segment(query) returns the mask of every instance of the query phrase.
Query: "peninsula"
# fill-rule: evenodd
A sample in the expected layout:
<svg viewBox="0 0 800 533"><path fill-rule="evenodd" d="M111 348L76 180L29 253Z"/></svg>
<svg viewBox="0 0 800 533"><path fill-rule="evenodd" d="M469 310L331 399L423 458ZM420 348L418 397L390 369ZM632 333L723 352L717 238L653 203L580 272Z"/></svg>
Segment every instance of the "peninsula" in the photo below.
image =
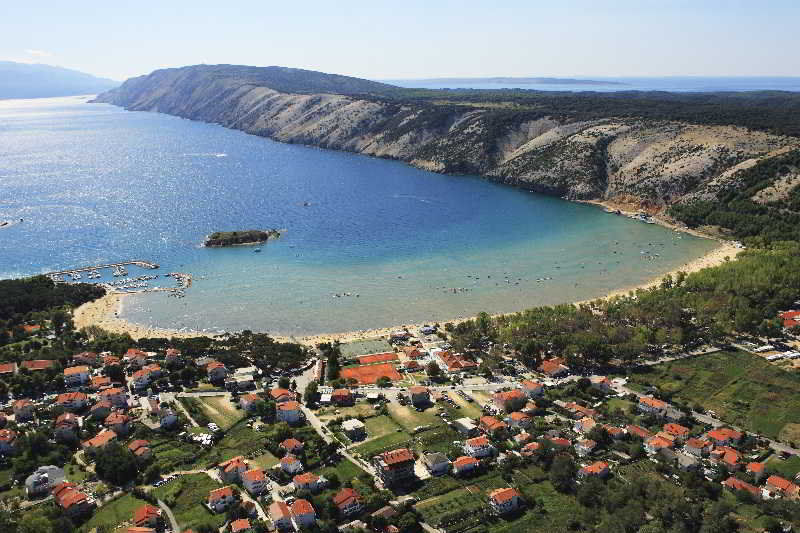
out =
<svg viewBox="0 0 800 533"><path fill-rule="evenodd" d="M250 230L222 232L214 232L205 239L204 246L209 247L220 247L257 244L265 242L272 238L276 238L280 237L280 231L273 229L267 230Z"/></svg>

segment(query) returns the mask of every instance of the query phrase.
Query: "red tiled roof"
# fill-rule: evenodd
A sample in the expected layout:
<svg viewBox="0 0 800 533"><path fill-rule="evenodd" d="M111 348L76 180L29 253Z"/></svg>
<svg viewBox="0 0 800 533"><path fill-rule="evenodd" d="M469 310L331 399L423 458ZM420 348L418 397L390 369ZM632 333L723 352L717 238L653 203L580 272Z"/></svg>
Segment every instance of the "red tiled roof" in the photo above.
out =
<svg viewBox="0 0 800 533"><path fill-rule="evenodd" d="M489 445L489 441L487 437L483 436L473 438L466 440L466 444L472 447L480 447Z"/></svg>
<svg viewBox="0 0 800 533"><path fill-rule="evenodd" d="M54 362L51 360L27 360L20 363L22 367L32 371L45 369L53 367Z"/></svg>
<svg viewBox="0 0 800 533"><path fill-rule="evenodd" d="M502 504L509 501L515 497L520 498L521 496L519 492L513 487L508 487L494 490L490 493L489 498L493 501L498 504Z"/></svg>
<svg viewBox="0 0 800 533"><path fill-rule="evenodd" d="M315 511L312 505L308 500L302 499L297 499L291 506L292 514L297 515L314 514Z"/></svg>
<svg viewBox="0 0 800 533"><path fill-rule="evenodd" d="M101 447L105 445L116 438L117 436L115 432L110 430L103 430L94 437L88 440L83 443L85 447Z"/></svg>
<svg viewBox="0 0 800 533"><path fill-rule="evenodd" d="M277 400L283 396L287 396L294 399L294 394L290 391L286 389L280 388L276 388L271 390L270 389L270 394L273 399Z"/></svg>
<svg viewBox="0 0 800 533"><path fill-rule="evenodd" d="M79 424L77 416L71 413L63 413L57 417L55 423L56 426L63 425L77 426Z"/></svg>
<svg viewBox="0 0 800 533"><path fill-rule="evenodd" d="M506 426L505 422L500 421L493 417L489 416L484 416L480 418L479 424L487 430L491 432L501 429L505 428Z"/></svg>
<svg viewBox="0 0 800 533"><path fill-rule="evenodd" d="M295 438L289 438L280 443L280 447L286 450L292 450L303 447L303 443Z"/></svg>
<svg viewBox="0 0 800 533"><path fill-rule="evenodd" d="M747 491L756 496L760 496L760 490L756 487L735 477L731 476L724 481L723 485L731 489L736 490L743 490Z"/></svg>
<svg viewBox="0 0 800 533"><path fill-rule="evenodd" d="M2 429L0 432L0 442L9 443L15 441L17 437L17 433L13 430L9 429Z"/></svg>
<svg viewBox="0 0 800 533"><path fill-rule="evenodd" d="M339 507L342 507L348 505L354 501L360 502L361 498L358 492L351 488L342 488L333 498L333 503Z"/></svg>
<svg viewBox="0 0 800 533"><path fill-rule="evenodd" d="M673 443L667 439L659 436L655 436L647 440L647 445L651 448L655 448L659 449L664 448L671 448L673 445Z"/></svg>
<svg viewBox="0 0 800 533"><path fill-rule="evenodd" d="M232 488L230 486L216 489L210 491L208 497L208 502L211 503L221 499L231 497L233 494Z"/></svg>
<svg viewBox="0 0 800 533"><path fill-rule="evenodd" d="M290 518L290 513L289 508L285 502L281 501L277 501L272 503L269 507L269 512L270 518L274 521Z"/></svg>
<svg viewBox="0 0 800 533"><path fill-rule="evenodd" d="M571 445L571 442L567 439L559 437L551 437L547 439L553 444L557 446L563 447L567 447Z"/></svg>
<svg viewBox="0 0 800 533"><path fill-rule="evenodd" d="M382 453L381 458L387 465L391 466L415 460L413 454L408 448L402 448Z"/></svg>
<svg viewBox="0 0 800 533"><path fill-rule="evenodd" d="M521 390L517 389L512 389L514 390L496 393L492 396L494 401L504 403L509 401L518 400L522 400L527 399L525 395Z"/></svg>
<svg viewBox="0 0 800 533"><path fill-rule="evenodd" d="M86 495L76 489L76 485L74 483L66 482L62 482L52 489L52 493L57 504L65 510L70 508L71 506L88 501Z"/></svg>
<svg viewBox="0 0 800 533"><path fill-rule="evenodd" d="M89 370L88 366L84 365L79 366L69 367L64 369L64 375L67 376L75 375L83 373L87 373L88 375Z"/></svg>
<svg viewBox="0 0 800 533"><path fill-rule="evenodd" d="M298 474L293 477L293 482L296 484L300 484L304 485L316 483L320 477L313 473L309 472L308 473Z"/></svg>
<svg viewBox="0 0 800 533"><path fill-rule="evenodd" d="M332 392L331 397L333 399L349 399L353 396L351 390L342 388L341 389L337 389Z"/></svg>
<svg viewBox="0 0 800 533"><path fill-rule="evenodd" d="M250 523L248 519L238 519L230 523L231 533L236 533L250 529Z"/></svg>
<svg viewBox="0 0 800 533"><path fill-rule="evenodd" d="M776 488L784 492L789 492L796 491L795 484L788 480L776 475L771 475L766 479L766 484Z"/></svg>
<svg viewBox="0 0 800 533"><path fill-rule="evenodd" d="M563 364L563 359L559 358L554 358L552 359L546 360L541 363L537 370L543 373L547 374L551 374L559 371L566 367Z"/></svg>
<svg viewBox="0 0 800 533"><path fill-rule="evenodd" d="M609 467L608 463L601 461L597 461L597 462L582 468L581 471L586 474L591 475L598 475L604 472Z"/></svg>
<svg viewBox="0 0 800 533"><path fill-rule="evenodd" d="M700 449L705 448L711 445L711 442L701 439L695 438L691 438L686 441L686 446L691 448Z"/></svg>
<svg viewBox="0 0 800 533"><path fill-rule="evenodd" d="M640 403L656 409L666 409L667 403L661 400L655 398L647 397L640 397L639 400Z"/></svg>
<svg viewBox="0 0 800 533"><path fill-rule="evenodd" d="M86 401L88 397L85 393L79 392L69 392L57 395L56 403L60 404L67 403L71 403L77 401Z"/></svg>
<svg viewBox="0 0 800 533"><path fill-rule="evenodd" d="M101 409L111 409L112 405L110 401L106 400L100 400L94 405L90 408L90 411L93 411Z"/></svg>
<svg viewBox="0 0 800 533"><path fill-rule="evenodd" d="M480 462L475 458L467 456L462 456L453 461L453 465L456 469L460 469L466 466L471 465L476 465Z"/></svg>
<svg viewBox="0 0 800 533"><path fill-rule="evenodd" d="M653 435L649 431L639 426L633 425L628 425L626 429L627 429L628 433L631 433L645 439L649 438Z"/></svg>
<svg viewBox="0 0 800 533"><path fill-rule="evenodd" d="M708 432L708 436L713 439L717 441L723 441L732 440L739 441L743 436L741 432L728 428L720 428Z"/></svg>
<svg viewBox="0 0 800 533"><path fill-rule="evenodd" d="M296 401L288 401L278 405L278 409L285 411L295 411L300 409L300 404Z"/></svg>
<svg viewBox="0 0 800 533"><path fill-rule="evenodd" d="M243 456L237 456L230 459L219 464L218 467L224 470L224 471L229 472L235 469L237 470L241 468L247 468L248 466Z"/></svg>
<svg viewBox="0 0 800 533"><path fill-rule="evenodd" d="M128 449L132 452L134 452L138 449L142 447L149 447L149 443L147 440L140 439L136 440L135 440L128 445Z"/></svg>
<svg viewBox="0 0 800 533"><path fill-rule="evenodd" d="M265 477L263 470L256 468L257 469L250 470L243 473L242 476L243 480L254 482L256 481L263 480Z"/></svg>
<svg viewBox="0 0 800 533"><path fill-rule="evenodd" d="M145 504L134 511L133 521L137 526L159 519L161 515L160 509L149 504Z"/></svg>
<svg viewBox="0 0 800 533"><path fill-rule="evenodd" d="M16 363L11 362L13 363L8 363L0 364L0 374L13 373L15 372L16 368Z"/></svg>
<svg viewBox="0 0 800 533"><path fill-rule="evenodd" d="M746 468L748 472L757 473L763 472L765 468L765 464L761 462L749 462Z"/></svg>
<svg viewBox="0 0 800 533"><path fill-rule="evenodd" d="M118 412L113 412L107 416L104 422L107 425L126 424L130 422L130 417L124 413Z"/></svg>
<svg viewBox="0 0 800 533"><path fill-rule="evenodd" d="M413 386L409 388L409 393L412 394L429 394L429 390L427 387L419 386Z"/></svg>
<svg viewBox="0 0 800 533"><path fill-rule="evenodd" d="M523 454L530 453L531 453L539 449L542 446L537 442L532 442L527 444L522 448Z"/></svg>
<svg viewBox="0 0 800 533"><path fill-rule="evenodd" d="M664 431L673 435L680 436L685 436L689 434L689 429L679 424L673 423L668 423L663 426Z"/></svg>

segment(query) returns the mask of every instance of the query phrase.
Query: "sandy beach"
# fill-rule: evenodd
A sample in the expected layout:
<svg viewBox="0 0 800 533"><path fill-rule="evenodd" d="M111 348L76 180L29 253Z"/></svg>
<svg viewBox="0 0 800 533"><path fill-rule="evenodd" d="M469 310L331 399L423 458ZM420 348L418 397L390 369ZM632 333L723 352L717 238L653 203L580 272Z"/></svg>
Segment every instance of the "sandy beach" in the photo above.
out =
<svg viewBox="0 0 800 533"><path fill-rule="evenodd" d="M207 333L154 328L129 322L120 318L125 294L110 293L101 298L78 307L74 312L74 324L79 329L90 326L97 326L109 332L122 334L127 333L134 339L149 337L186 338L201 336L214 336ZM658 285L666 274L676 274L680 271L690 273L721 264L727 259L733 260L742 249L728 241L713 239L718 241L718 246L710 252L675 269L650 280L643 284L621 288L604 295L601 299L624 295L637 289L649 288ZM375 338L386 337L393 331L400 329L418 327L424 324L403 324L392 327L369 329L359 331L291 337L272 335L276 340L284 342L295 342L313 347L320 343L338 341L342 343ZM460 317L446 320L432 320L428 323L462 322L473 317ZM660 224L682 231L690 232L684 228L677 227L666 221L656 219ZM692 232L697 235L708 238L708 236ZM599 298L574 303L582 303Z"/></svg>

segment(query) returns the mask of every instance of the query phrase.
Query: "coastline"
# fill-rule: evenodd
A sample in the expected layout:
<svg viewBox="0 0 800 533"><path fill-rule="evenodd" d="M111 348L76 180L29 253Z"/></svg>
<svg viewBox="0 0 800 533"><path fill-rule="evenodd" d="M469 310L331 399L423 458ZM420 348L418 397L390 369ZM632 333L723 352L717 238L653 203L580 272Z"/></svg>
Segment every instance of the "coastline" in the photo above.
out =
<svg viewBox="0 0 800 533"><path fill-rule="evenodd" d="M125 294L111 292L95 301L84 304L74 310L73 317L76 329L92 326L97 326L109 332L120 334L128 333L135 340L146 337L187 338L203 336L213 337L217 335L194 331L181 331L162 328L155 328L133 323L118 317L121 313ZM596 298L572 302L576 305L626 295L638 289L646 289L659 285L664 276L677 274L680 270L688 274L707 268L717 266L728 260L733 260L743 249L728 241L683 228L662 219L656 219L658 223L669 228L717 241L718 247L701 256L644 283L614 290ZM388 327L337 333L328 333L300 336L270 335L278 342L293 342L309 346L314 346L320 343L338 341L343 343L389 336L391 332L406 328L421 327L425 324L405 324ZM459 317L452 319L433 319L427 323L442 323L449 322L457 324L475 317ZM587 203L603 206L610 206L600 201L592 201ZM499 316L506 313L500 313L493 316Z"/></svg>

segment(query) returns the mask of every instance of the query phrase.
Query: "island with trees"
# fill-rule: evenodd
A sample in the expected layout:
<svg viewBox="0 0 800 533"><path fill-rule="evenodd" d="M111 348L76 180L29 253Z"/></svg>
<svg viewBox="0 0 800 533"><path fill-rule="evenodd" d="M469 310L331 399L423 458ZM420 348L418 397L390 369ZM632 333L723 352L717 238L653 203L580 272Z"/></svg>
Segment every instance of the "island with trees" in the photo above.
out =
<svg viewBox="0 0 800 533"><path fill-rule="evenodd" d="M222 232L215 232L206 237L204 244L207 247L220 247L242 245L250 245L263 243L271 239L280 237L280 232L275 229L269 229L267 230L250 230Z"/></svg>

